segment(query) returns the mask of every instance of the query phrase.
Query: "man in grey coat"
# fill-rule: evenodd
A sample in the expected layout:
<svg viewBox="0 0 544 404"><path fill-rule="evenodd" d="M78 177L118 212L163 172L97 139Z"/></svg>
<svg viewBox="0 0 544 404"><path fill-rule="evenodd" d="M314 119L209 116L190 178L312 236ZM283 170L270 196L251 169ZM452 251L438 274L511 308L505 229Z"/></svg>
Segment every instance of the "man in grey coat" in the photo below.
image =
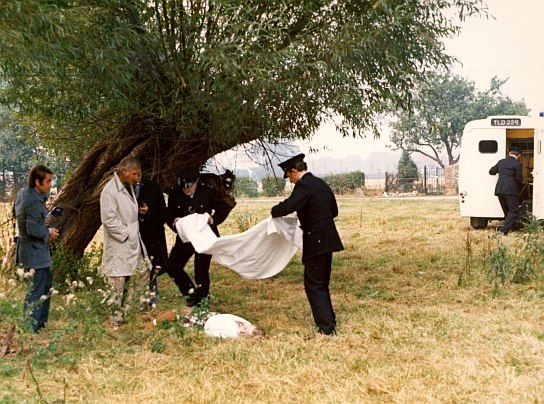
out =
<svg viewBox="0 0 544 404"><path fill-rule="evenodd" d="M33 273L30 278L30 286L25 295L23 306L23 311L30 316L32 331L37 332L44 327L48 319L50 304L50 289L52 288L51 257L48 241L56 239L59 235L58 229L48 227L47 210L45 203L47 194L50 190L52 185L52 170L42 165L36 165L31 169L28 179L28 186L19 192L16 198L14 207L18 230L16 261L19 265Z"/></svg>
<svg viewBox="0 0 544 404"><path fill-rule="evenodd" d="M109 301L110 305L110 322L117 327L122 324L126 301L132 299L134 290L130 289L128 296L124 295L125 283L134 275L133 283L139 290L144 291L149 281L151 265L140 237L138 219L138 203L132 187L137 184L141 176L141 165L137 159L129 156L122 159L112 179L106 184L101 194L100 201L101 219L103 227L103 254L102 271L108 277L108 282L112 288L112 297Z"/></svg>

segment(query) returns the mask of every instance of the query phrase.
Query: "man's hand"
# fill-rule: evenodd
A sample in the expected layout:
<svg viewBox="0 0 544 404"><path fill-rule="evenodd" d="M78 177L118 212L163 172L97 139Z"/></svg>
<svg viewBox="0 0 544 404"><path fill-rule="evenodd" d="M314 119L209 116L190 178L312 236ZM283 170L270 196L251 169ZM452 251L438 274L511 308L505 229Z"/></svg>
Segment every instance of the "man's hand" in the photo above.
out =
<svg viewBox="0 0 544 404"><path fill-rule="evenodd" d="M210 215L208 218L207 224L208 222L208 224L212 223L213 219Z"/></svg>
<svg viewBox="0 0 544 404"><path fill-rule="evenodd" d="M175 225L176 223L176 222L181 218L177 217L176 217L173 222Z"/></svg>
<svg viewBox="0 0 544 404"><path fill-rule="evenodd" d="M52 241L53 240L59 237L60 234L58 229L54 228L50 228L50 233L49 237Z"/></svg>
<svg viewBox="0 0 544 404"><path fill-rule="evenodd" d="M143 215L147 214L149 208L148 207L145 203L140 207L139 208L139 213Z"/></svg>

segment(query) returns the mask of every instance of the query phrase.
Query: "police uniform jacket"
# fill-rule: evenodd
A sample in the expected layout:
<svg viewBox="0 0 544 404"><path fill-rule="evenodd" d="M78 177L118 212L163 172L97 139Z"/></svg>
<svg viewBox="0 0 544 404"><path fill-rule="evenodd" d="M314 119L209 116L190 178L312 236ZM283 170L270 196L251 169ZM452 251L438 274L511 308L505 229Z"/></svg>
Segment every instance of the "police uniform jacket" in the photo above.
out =
<svg viewBox="0 0 544 404"><path fill-rule="evenodd" d="M149 209L145 215L139 215L139 228L141 236L149 257L153 257L153 263L162 267L166 264L168 254L164 228L164 224L166 220L166 205L163 192L159 184L155 181L145 178L143 178L139 185L137 196L137 200L140 207L145 203Z"/></svg>
<svg viewBox="0 0 544 404"><path fill-rule="evenodd" d="M303 231L303 250L302 261L324 253L340 251L344 249L339 236L333 219L338 215L338 209L335 197L331 189L322 179L318 178L307 172L297 181L290 197L272 208L272 217L281 217L296 211L300 222L300 226Z"/></svg>
<svg viewBox="0 0 544 404"><path fill-rule="evenodd" d="M178 186L172 188L169 196L166 216L167 224L173 231L177 233L175 228L173 222L176 217L184 217L194 213L202 214L207 213L212 216L213 222L210 226L215 234L219 236L217 226L224 222L230 212L230 208L224 201L216 189L209 185L198 182L192 198L185 195L182 187Z"/></svg>
<svg viewBox="0 0 544 404"><path fill-rule="evenodd" d="M489 174L493 175L500 174L495 188L495 195L518 195L518 189L523 180L522 173L522 164L512 156L507 157L509 158L502 159L494 166L489 170Z"/></svg>
<svg viewBox="0 0 544 404"><path fill-rule="evenodd" d="M49 244L49 229L46 224L47 209L45 205L45 196L34 188L26 187L18 193L15 203L15 213L18 227L17 250L17 264L21 264L26 269L40 269L49 267L51 264Z"/></svg>

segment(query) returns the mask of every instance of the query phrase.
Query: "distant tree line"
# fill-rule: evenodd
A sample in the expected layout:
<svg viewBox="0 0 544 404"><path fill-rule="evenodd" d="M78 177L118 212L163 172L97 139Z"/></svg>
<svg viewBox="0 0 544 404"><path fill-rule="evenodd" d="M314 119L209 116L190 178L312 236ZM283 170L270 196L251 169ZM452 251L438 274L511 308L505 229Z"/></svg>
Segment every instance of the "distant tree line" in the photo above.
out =
<svg viewBox="0 0 544 404"><path fill-rule="evenodd" d="M21 123L12 111L4 107L0 107L0 202L11 202L19 190L25 187L29 171L36 164L44 164L54 171L54 187L60 188L73 165L63 156L43 146L34 129Z"/></svg>
<svg viewBox="0 0 544 404"><path fill-rule="evenodd" d="M246 197L256 197L260 196L267 197L271 197L282 196L287 181L283 178L269 176L262 179L262 192L259 194L257 182L248 177L237 177L234 187L233 195L235 198ZM331 174L321 178L331 187L335 194L341 195L351 193L358 189L362 189L365 184L365 174L358 170L354 172L338 174Z"/></svg>

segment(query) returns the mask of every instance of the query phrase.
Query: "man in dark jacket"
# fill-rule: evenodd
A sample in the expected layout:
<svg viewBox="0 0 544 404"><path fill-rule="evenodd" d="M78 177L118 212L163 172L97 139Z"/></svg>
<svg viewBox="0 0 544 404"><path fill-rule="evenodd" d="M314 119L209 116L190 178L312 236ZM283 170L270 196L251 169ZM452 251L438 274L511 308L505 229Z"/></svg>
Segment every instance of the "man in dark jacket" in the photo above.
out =
<svg viewBox="0 0 544 404"><path fill-rule="evenodd" d="M495 194L498 198L505 216L504 224L498 230L498 234L506 235L514 225L519 214L519 200L518 193L519 187L522 183L523 179L522 174L522 165L519 161L521 154L521 150L515 146L510 149L509 157L501 160L488 171L490 175L500 174L495 189Z"/></svg>
<svg viewBox="0 0 544 404"><path fill-rule="evenodd" d="M144 176L135 187L135 194L138 202L139 210L139 229L141 237L153 266L151 273L151 277L150 290L156 295L151 298L150 303L158 303L159 291L157 283L156 274L160 271L165 269L167 264L168 254L167 245L165 236L164 225L166 221L166 205L163 192L160 185L156 182Z"/></svg>
<svg viewBox="0 0 544 404"><path fill-rule="evenodd" d="M338 214L338 209L335 197L329 186L322 180L307 172L307 165L303 160L305 154L300 154L278 165L284 170L284 178L288 178L295 186L290 197L272 208L271 213L273 217L281 217L296 211L303 234L303 248L302 261L304 265L304 286L312 311L314 319L320 333L331 335L336 334L336 320L330 296L329 286L331 273L332 253L343 250L343 246L335 226L334 219Z"/></svg>
<svg viewBox="0 0 544 404"><path fill-rule="evenodd" d="M168 226L177 233L175 223L181 218L194 213L202 214L207 213L211 215L209 224L214 233L219 236L217 226L224 222L230 212L229 206L225 203L217 190L210 185L202 184L199 180L199 170L194 167L185 167L177 171L178 185L172 188L169 197L166 218ZM188 306L197 305L201 300L209 296L210 282L209 270L211 259L211 255L197 253L191 243L183 243L178 234L170 255L166 271L175 282L181 293L186 297ZM194 265L196 287L192 280L183 269L187 262L195 254Z"/></svg>
<svg viewBox="0 0 544 404"><path fill-rule="evenodd" d="M30 287L25 295L23 307L24 312L31 317L31 327L35 333L44 327L48 319L50 304L50 290L52 286L51 259L48 241L56 239L59 235L58 229L48 227L47 209L45 205L46 195L52 187L52 170L42 165L36 165L31 169L28 180L28 186L19 192L15 201L15 212L18 229L17 248L17 264L33 272L30 283Z"/></svg>

